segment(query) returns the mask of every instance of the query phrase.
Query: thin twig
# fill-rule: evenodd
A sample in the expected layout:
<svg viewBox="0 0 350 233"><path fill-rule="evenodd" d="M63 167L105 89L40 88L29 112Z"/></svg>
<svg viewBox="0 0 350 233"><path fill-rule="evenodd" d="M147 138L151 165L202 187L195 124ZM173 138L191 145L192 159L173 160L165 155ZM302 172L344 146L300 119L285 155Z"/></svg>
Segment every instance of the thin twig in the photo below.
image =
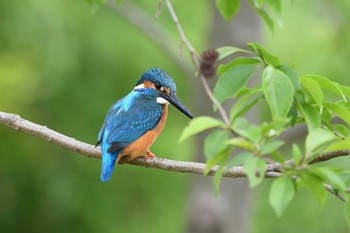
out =
<svg viewBox="0 0 350 233"><path fill-rule="evenodd" d="M178 18L170 1L171 0L165 0L166 5L173 20L180 36L181 38L182 44L183 42L191 54L191 58L196 70L199 70L200 66L199 60L197 59L196 52L192 45L187 38L178 19Z"/></svg>
<svg viewBox="0 0 350 233"><path fill-rule="evenodd" d="M217 108L222 118L226 125L230 125L230 121L229 120L228 115L223 107L215 97L212 92L204 76L200 74L199 69L200 71L200 63L198 59L197 54L195 50L192 45L187 38L180 23L172 5L170 1L171 0L165 0L165 2L172 18L174 22L181 39L181 43L183 43L187 48L191 56L191 58L196 70L199 74L199 77L203 85L208 96L213 103Z"/></svg>
<svg viewBox="0 0 350 233"><path fill-rule="evenodd" d="M160 14L163 4L163 0L161 0L158 2L157 11L156 9L155 19L158 20L159 20L160 16Z"/></svg>
<svg viewBox="0 0 350 233"><path fill-rule="evenodd" d="M332 186L328 184L324 184L325 189L332 194L342 201L345 202L347 201L338 193L340 192L335 191L332 187ZM345 190L348 194L350 190L347 189Z"/></svg>

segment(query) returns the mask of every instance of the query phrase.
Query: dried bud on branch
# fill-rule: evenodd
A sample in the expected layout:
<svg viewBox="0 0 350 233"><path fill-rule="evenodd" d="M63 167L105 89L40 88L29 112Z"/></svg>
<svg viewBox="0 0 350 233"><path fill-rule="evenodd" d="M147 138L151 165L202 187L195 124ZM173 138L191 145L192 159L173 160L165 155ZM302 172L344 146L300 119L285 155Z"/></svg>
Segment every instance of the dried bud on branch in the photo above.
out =
<svg viewBox="0 0 350 233"><path fill-rule="evenodd" d="M217 60L219 55L218 52L212 49L208 50L206 50L202 52L200 59L200 72L203 76L207 78L215 76L216 70L215 64Z"/></svg>

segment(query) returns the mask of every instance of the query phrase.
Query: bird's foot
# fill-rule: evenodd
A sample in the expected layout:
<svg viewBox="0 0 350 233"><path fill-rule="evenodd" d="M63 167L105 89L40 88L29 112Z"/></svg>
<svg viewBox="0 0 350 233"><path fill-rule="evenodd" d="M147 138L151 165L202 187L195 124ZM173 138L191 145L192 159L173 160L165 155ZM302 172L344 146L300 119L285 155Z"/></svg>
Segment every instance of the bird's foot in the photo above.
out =
<svg viewBox="0 0 350 233"><path fill-rule="evenodd" d="M150 158L152 158L157 157L149 150L146 151L146 156L144 158L145 161Z"/></svg>

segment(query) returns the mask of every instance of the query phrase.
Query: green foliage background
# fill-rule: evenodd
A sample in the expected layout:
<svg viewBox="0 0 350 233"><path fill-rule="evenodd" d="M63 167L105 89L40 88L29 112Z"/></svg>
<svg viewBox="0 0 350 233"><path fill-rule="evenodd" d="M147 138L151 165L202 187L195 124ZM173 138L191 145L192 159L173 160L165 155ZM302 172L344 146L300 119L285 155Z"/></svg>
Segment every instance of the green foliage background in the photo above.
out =
<svg viewBox="0 0 350 233"><path fill-rule="evenodd" d="M130 92L142 73L150 67L158 66L166 70L173 76L178 86L178 95L191 108L189 80L168 56L129 23L105 7L101 7L95 14L91 14L91 7L83 1L55 1L32 0L28 1L0 1L0 107L2 111L18 113L23 117L88 143L95 144L100 127L109 108L115 101ZM6 127L0 127L0 224L1 232L137 232L141 229L145 232L177 232L185 226L186 216L186 200L189 176L129 166L118 166L111 182L104 184L99 181L100 161L75 154L46 142L14 131ZM152 149L157 155L180 160L191 160L191 148L188 143L177 144L178 136L188 120L178 111L171 108L167 126ZM196 23L208 6L203 5L190 18ZM156 0L147 4L151 15L155 13ZM171 20L165 20L165 24L170 28ZM198 37L194 30L193 37Z"/></svg>
<svg viewBox="0 0 350 233"><path fill-rule="evenodd" d="M19 113L22 117L94 145L99 128L110 105L130 91L143 71L152 66L159 66L172 74L178 86L178 95L191 108L191 81L159 47L147 39L144 34L107 8L101 7L95 14L91 14L91 8L83 1L13 0L15 1L0 1L0 111ZM100 161L80 156L41 140L15 132L11 129L0 126L0 226L1 232L156 232L181 232L186 231L188 191L191 175L186 175L128 166L118 166L110 183L103 184L99 181ZM299 73L318 73L347 85L350 36L350 8L347 0L330 1L296 1L284 7L282 21L285 29L278 28L272 33L266 28L264 32L264 43L287 64L294 63ZM268 232L346 232L342 203L330 196L322 210L318 206L307 191L298 193L282 218L277 220L268 203L268 191L265 185L256 191L251 219L251 232L259 233ZM198 51L206 48L206 37L212 14L211 3L200 1L174 1L174 5L186 32ZM189 143L177 144L177 140L188 120L172 108L165 130L152 148L157 155L180 160L190 160L194 150ZM164 10L159 22L178 40L174 25ZM158 0L139 3L153 16Z"/></svg>

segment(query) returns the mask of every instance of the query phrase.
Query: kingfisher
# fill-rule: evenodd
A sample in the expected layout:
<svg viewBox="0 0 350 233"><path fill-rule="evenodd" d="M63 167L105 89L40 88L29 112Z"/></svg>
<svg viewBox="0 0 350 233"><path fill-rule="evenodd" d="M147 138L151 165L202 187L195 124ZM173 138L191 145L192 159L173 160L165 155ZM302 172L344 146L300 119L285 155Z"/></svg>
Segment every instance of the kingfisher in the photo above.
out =
<svg viewBox="0 0 350 233"><path fill-rule="evenodd" d="M115 165L124 155L128 161L132 160L146 154L145 159L156 157L149 149L160 133L165 125L168 112L168 105L171 104L191 119L194 118L192 114L179 99L176 95L176 86L172 78L166 72L159 68L152 68L144 72L132 91L127 95L112 105L108 112L98 135L98 142L96 146L101 144L102 156L102 167L100 177L101 181L106 182L110 179Z"/></svg>

